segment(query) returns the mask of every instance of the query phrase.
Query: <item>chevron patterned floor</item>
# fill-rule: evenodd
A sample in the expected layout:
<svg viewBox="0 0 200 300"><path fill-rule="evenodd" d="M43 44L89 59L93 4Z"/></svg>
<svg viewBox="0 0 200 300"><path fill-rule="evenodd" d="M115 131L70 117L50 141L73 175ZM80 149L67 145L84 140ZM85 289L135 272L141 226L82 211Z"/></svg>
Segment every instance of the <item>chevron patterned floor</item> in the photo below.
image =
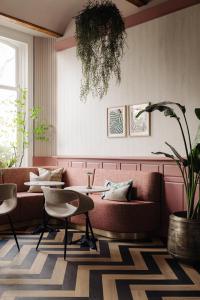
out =
<svg viewBox="0 0 200 300"><path fill-rule="evenodd" d="M36 252L35 247L38 240L38 235L24 234L18 232L18 238L21 249L19 254L12 236L6 235L1 236L0 245L0 300L28 299L27 300L45 299L88 300L127 300L131 299L138 300L187 300L200 299L200 266L191 267L179 263L168 254L165 248L160 241L155 240L147 242L127 242L113 241L105 238L99 237L98 246L98 251L81 248L77 245L69 245L68 250L67 261L63 261L63 247L62 243L64 235L63 230L53 234L47 233L46 232L40 247L40 251ZM69 231L75 240L81 233L76 231Z"/></svg>

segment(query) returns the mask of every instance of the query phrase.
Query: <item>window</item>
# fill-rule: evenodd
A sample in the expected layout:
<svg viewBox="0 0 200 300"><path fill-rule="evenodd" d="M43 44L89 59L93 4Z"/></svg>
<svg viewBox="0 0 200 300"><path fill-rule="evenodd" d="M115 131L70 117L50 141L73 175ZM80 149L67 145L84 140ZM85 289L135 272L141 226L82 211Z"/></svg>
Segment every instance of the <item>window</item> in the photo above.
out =
<svg viewBox="0 0 200 300"><path fill-rule="evenodd" d="M17 129L15 125L15 122L17 114L16 104L15 100L17 99L18 95L19 87L25 87L24 84L27 80L27 73L25 69L26 62L25 64L26 57L25 53L26 49L26 45L20 42L0 37L0 122L1 126L0 137L0 167L4 166L4 163L11 159L13 155L16 151L19 151L18 147L17 134Z"/></svg>

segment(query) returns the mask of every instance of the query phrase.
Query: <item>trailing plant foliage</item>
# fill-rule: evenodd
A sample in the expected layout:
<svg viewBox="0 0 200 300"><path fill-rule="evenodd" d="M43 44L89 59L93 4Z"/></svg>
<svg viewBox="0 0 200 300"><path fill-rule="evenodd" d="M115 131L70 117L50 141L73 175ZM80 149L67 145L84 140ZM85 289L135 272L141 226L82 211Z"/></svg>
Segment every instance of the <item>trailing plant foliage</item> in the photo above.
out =
<svg viewBox="0 0 200 300"><path fill-rule="evenodd" d="M22 89L22 87L19 91L19 97L15 100L6 100L13 104L15 113L14 117L8 126L8 132L4 132L3 134L9 134L10 129L17 132L17 137L16 141L11 143L12 144L6 146L0 145L0 167L9 167L16 166L21 167L25 153L25 151L28 147L32 136L37 140L42 141L48 141L47 133L50 127L50 126L43 122L39 122L38 118L39 118L41 111L41 107L34 107L27 112L27 101L28 93L27 89ZM34 122L33 130L28 130L27 126L27 122L30 118Z"/></svg>
<svg viewBox="0 0 200 300"><path fill-rule="evenodd" d="M109 85L109 81L114 74L118 83L121 81L120 61L123 55L124 44L126 35L124 23L120 13L115 4L108 0L102 0L100 1L89 1L86 7L79 15L75 17L76 29L77 51L77 56L81 59L82 65L82 74L83 76L81 84L81 100L86 100L88 94L91 92L93 96L97 96L101 99L107 93Z"/></svg>
<svg viewBox="0 0 200 300"><path fill-rule="evenodd" d="M171 154L164 152L156 152L153 154L161 154L165 156L174 160L178 166L182 175L186 192L187 200L187 218L200 220L200 122L194 143L192 145L190 132L186 115L186 111L185 107L178 103L168 101L154 104L148 106L143 110L138 113L136 117L137 117L144 112L149 112L158 111L163 112L165 116L168 116L175 119L178 123L180 129L181 135L184 144L185 154L183 158L173 146L166 142L165 143L171 151ZM183 118L180 118L180 115L175 112L173 107L174 105L178 107L181 113ZM200 108L196 108L195 111L196 116L200 121ZM197 202L195 202L195 197L197 196L197 192L199 192L199 197Z"/></svg>

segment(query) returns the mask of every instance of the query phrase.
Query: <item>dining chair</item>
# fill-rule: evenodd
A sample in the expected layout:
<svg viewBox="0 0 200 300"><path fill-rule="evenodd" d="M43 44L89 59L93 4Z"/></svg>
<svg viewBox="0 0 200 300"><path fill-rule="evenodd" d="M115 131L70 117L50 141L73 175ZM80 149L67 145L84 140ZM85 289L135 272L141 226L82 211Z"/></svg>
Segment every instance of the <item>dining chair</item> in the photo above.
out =
<svg viewBox="0 0 200 300"><path fill-rule="evenodd" d="M17 238L12 220L10 214L16 207L17 205L17 188L16 184L11 184L11 183L9 184L0 184L0 216L3 215L7 215L10 226L18 249L20 252L20 249Z"/></svg>
<svg viewBox="0 0 200 300"><path fill-rule="evenodd" d="M45 200L45 210L48 216L55 218L62 219L65 221L65 225L64 248L64 261L66 258L66 253L68 241L68 218L77 215L81 214L85 214L86 220L86 226L85 239L92 242L94 246L93 248L97 250L96 246L95 239L89 217L88 212L94 208L93 200L89 197L81 193L75 191L44 187L42 189L44 194ZM37 251L47 226L47 221L44 216L44 224L43 229L40 235L38 243L36 249ZM89 237L91 232L91 238Z"/></svg>

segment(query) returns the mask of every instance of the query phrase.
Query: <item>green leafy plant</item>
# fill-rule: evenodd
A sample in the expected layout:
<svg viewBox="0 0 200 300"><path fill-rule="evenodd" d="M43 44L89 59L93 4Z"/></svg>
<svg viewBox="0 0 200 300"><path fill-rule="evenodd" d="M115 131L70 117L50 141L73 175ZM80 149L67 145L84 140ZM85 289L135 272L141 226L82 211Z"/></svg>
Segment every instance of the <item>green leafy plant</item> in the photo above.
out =
<svg viewBox="0 0 200 300"><path fill-rule="evenodd" d="M167 101L169 102L162 102L154 104L148 106L143 110L138 113L136 117L138 117L144 112L149 112L158 111L163 112L165 116L173 118L177 121L180 129L181 135L184 144L185 154L183 158L173 146L166 142L165 143L170 149L172 153L160 152L152 152L155 154L160 154L165 156L175 161L181 172L186 192L187 200L187 219L193 219L200 220L200 123L199 125L195 140L193 145L192 145L190 132L186 115L186 111L185 107L178 103ZM176 113L174 109L172 108L174 105L177 106L181 113L183 118L180 118L180 115ZM195 108L195 114L199 121L200 119L200 108ZM197 202L195 202L195 198L197 194L199 188L199 197Z"/></svg>
<svg viewBox="0 0 200 300"><path fill-rule="evenodd" d="M50 125L48 125L43 122L39 122L39 118L41 111L41 107L34 107L27 112L26 104L27 102L28 93L27 89L19 88L18 98L15 100L5 100L11 104L12 110L10 112L13 117L7 125L6 123L7 133L5 130L1 135L9 136L9 132L16 132L17 138L5 146L1 145L0 148L0 167L9 167L16 166L21 167L25 153L25 151L28 147L30 142L31 136L35 138L35 140L44 141L48 141L47 133L49 129ZM32 130L27 130L27 120L29 119L33 120L34 125Z"/></svg>
<svg viewBox="0 0 200 300"><path fill-rule="evenodd" d="M81 84L81 100L85 100L90 92L92 92L93 96L99 96L101 98L108 93L109 81L114 74L118 83L121 81L120 61L123 55L124 44L126 35L124 23L120 13L115 4L108 0L102 0L100 1L89 1L85 9L81 11L79 15L75 17L76 28L76 32L75 36L77 41L77 56L81 59L82 65L82 70L83 78Z"/></svg>

